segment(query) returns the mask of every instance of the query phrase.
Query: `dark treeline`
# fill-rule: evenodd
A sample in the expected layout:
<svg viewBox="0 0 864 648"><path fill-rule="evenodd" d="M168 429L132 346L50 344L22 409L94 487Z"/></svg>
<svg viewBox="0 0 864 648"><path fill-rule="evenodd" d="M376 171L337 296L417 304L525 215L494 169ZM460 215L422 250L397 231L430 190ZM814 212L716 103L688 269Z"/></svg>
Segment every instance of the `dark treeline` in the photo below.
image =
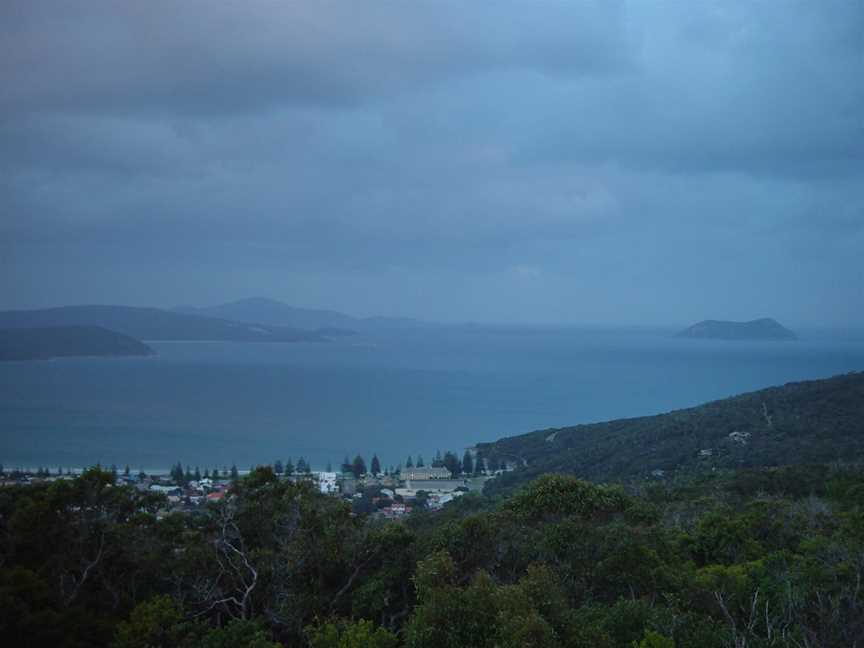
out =
<svg viewBox="0 0 864 648"><path fill-rule="evenodd" d="M260 468L234 482L228 498L195 514L159 515L162 497L117 484L113 472L94 469L74 480L0 488L0 637L10 646L217 647L310 646L314 648L385 647L685 647L852 646L864 636L864 471L816 465L709 475L676 484L646 484L627 491L559 475L545 475L505 499L466 495L437 514L421 513L402 523L372 521L352 514L347 504L319 493L308 482L280 479L271 468Z"/></svg>
<svg viewBox="0 0 864 648"><path fill-rule="evenodd" d="M443 456L439 449L429 466L446 468L455 476L461 476L468 477L497 471L502 468L507 468L507 463L498 460L497 454L487 459L480 453L465 450L461 458L456 452L446 451ZM404 464L399 464L395 467L383 468L377 454L373 454L371 462L368 466L363 456L359 454L352 460L346 455L341 465L342 473L352 473L357 477L368 474L376 476L383 475L399 475L406 469L427 467L422 455L417 455L416 459L409 455Z"/></svg>

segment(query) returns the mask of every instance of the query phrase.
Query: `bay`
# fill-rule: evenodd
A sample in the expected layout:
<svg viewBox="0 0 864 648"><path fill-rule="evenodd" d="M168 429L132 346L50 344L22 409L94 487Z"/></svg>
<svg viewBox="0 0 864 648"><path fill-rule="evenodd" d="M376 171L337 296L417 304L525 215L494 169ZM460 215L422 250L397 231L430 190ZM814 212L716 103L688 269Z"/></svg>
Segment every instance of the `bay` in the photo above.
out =
<svg viewBox="0 0 864 648"><path fill-rule="evenodd" d="M799 341L760 343L676 339L669 330L592 330L474 326L430 328L351 336L323 344L188 343L152 342L159 355L149 358L79 358L0 364L0 462L6 467L82 467L98 462L148 470L164 469L176 462L201 467L249 466L303 456L318 470L360 452L368 461L375 452L388 467L420 453L428 462L437 450L461 450L475 443L544 428L659 413L773 385L864 369L864 341L859 337L823 331L804 333Z"/></svg>

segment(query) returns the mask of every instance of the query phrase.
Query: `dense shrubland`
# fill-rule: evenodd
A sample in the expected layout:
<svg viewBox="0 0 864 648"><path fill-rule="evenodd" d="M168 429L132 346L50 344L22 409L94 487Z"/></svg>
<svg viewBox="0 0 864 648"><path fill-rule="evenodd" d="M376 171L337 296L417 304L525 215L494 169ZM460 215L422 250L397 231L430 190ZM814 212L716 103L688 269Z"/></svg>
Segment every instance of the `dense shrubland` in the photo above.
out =
<svg viewBox="0 0 864 648"><path fill-rule="evenodd" d="M666 478L717 470L842 461L864 460L864 374L857 372L821 380L791 383L664 414L538 431L485 444L478 444L478 448L488 460L517 461L523 467L489 483L489 493L507 493L541 475L553 472L574 474L593 481L640 481L660 473Z"/></svg>
<svg viewBox="0 0 864 648"><path fill-rule="evenodd" d="M237 483L229 500L198 515L171 515L157 520L160 498L113 484L112 474L92 469L77 480L2 489L0 496L0 626L5 645L152 647L157 646L295 646L330 647L569 646L601 647L850 646L864 637L864 472L857 468L815 465L698 476L675 485L600 486L562 475L545 475L506 499L468 495L438 514L421 514L404 523L374 523L352 515L344 504L261 468Z"/></svg>

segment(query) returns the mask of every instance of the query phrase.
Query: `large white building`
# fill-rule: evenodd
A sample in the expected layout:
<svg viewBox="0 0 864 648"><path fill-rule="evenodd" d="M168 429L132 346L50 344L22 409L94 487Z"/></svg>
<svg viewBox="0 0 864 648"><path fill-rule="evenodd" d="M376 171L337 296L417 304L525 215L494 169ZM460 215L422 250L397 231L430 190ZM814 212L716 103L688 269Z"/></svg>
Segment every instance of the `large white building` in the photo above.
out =
<svg viewBox="0 0 864 648"><path fill-rule="evenodd" d="M419 480L442 479L452 479L452 474L446 467L414 467L410 468L403 468L401 472L401 478L404 480Z"/></svg>
<svg viewBox="0 0 864 648"><path fill-rule="evenodd" d="M317 472L317 478L320 492L326 494L334 494L339 492L336 472Z"/></svg>

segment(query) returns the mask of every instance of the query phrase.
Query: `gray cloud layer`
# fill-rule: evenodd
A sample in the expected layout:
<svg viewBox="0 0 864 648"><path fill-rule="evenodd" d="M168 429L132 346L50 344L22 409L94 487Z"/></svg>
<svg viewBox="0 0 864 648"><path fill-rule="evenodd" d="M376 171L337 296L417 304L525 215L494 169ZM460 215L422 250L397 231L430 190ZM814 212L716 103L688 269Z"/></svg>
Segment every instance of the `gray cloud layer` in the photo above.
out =
<svg viewBox="0 0 864 648"><path fill-rule="evenodd" d="M0 10L0 307L20 307L84 301L163 304L216 301L263 293L301 305L452 319L535 321L676 323L698 318L772 315L797 323L860 323L864 308L864 6L859 1L782 3L506 2L317 3L319 2L88 2L5 2Z"/></svg>

